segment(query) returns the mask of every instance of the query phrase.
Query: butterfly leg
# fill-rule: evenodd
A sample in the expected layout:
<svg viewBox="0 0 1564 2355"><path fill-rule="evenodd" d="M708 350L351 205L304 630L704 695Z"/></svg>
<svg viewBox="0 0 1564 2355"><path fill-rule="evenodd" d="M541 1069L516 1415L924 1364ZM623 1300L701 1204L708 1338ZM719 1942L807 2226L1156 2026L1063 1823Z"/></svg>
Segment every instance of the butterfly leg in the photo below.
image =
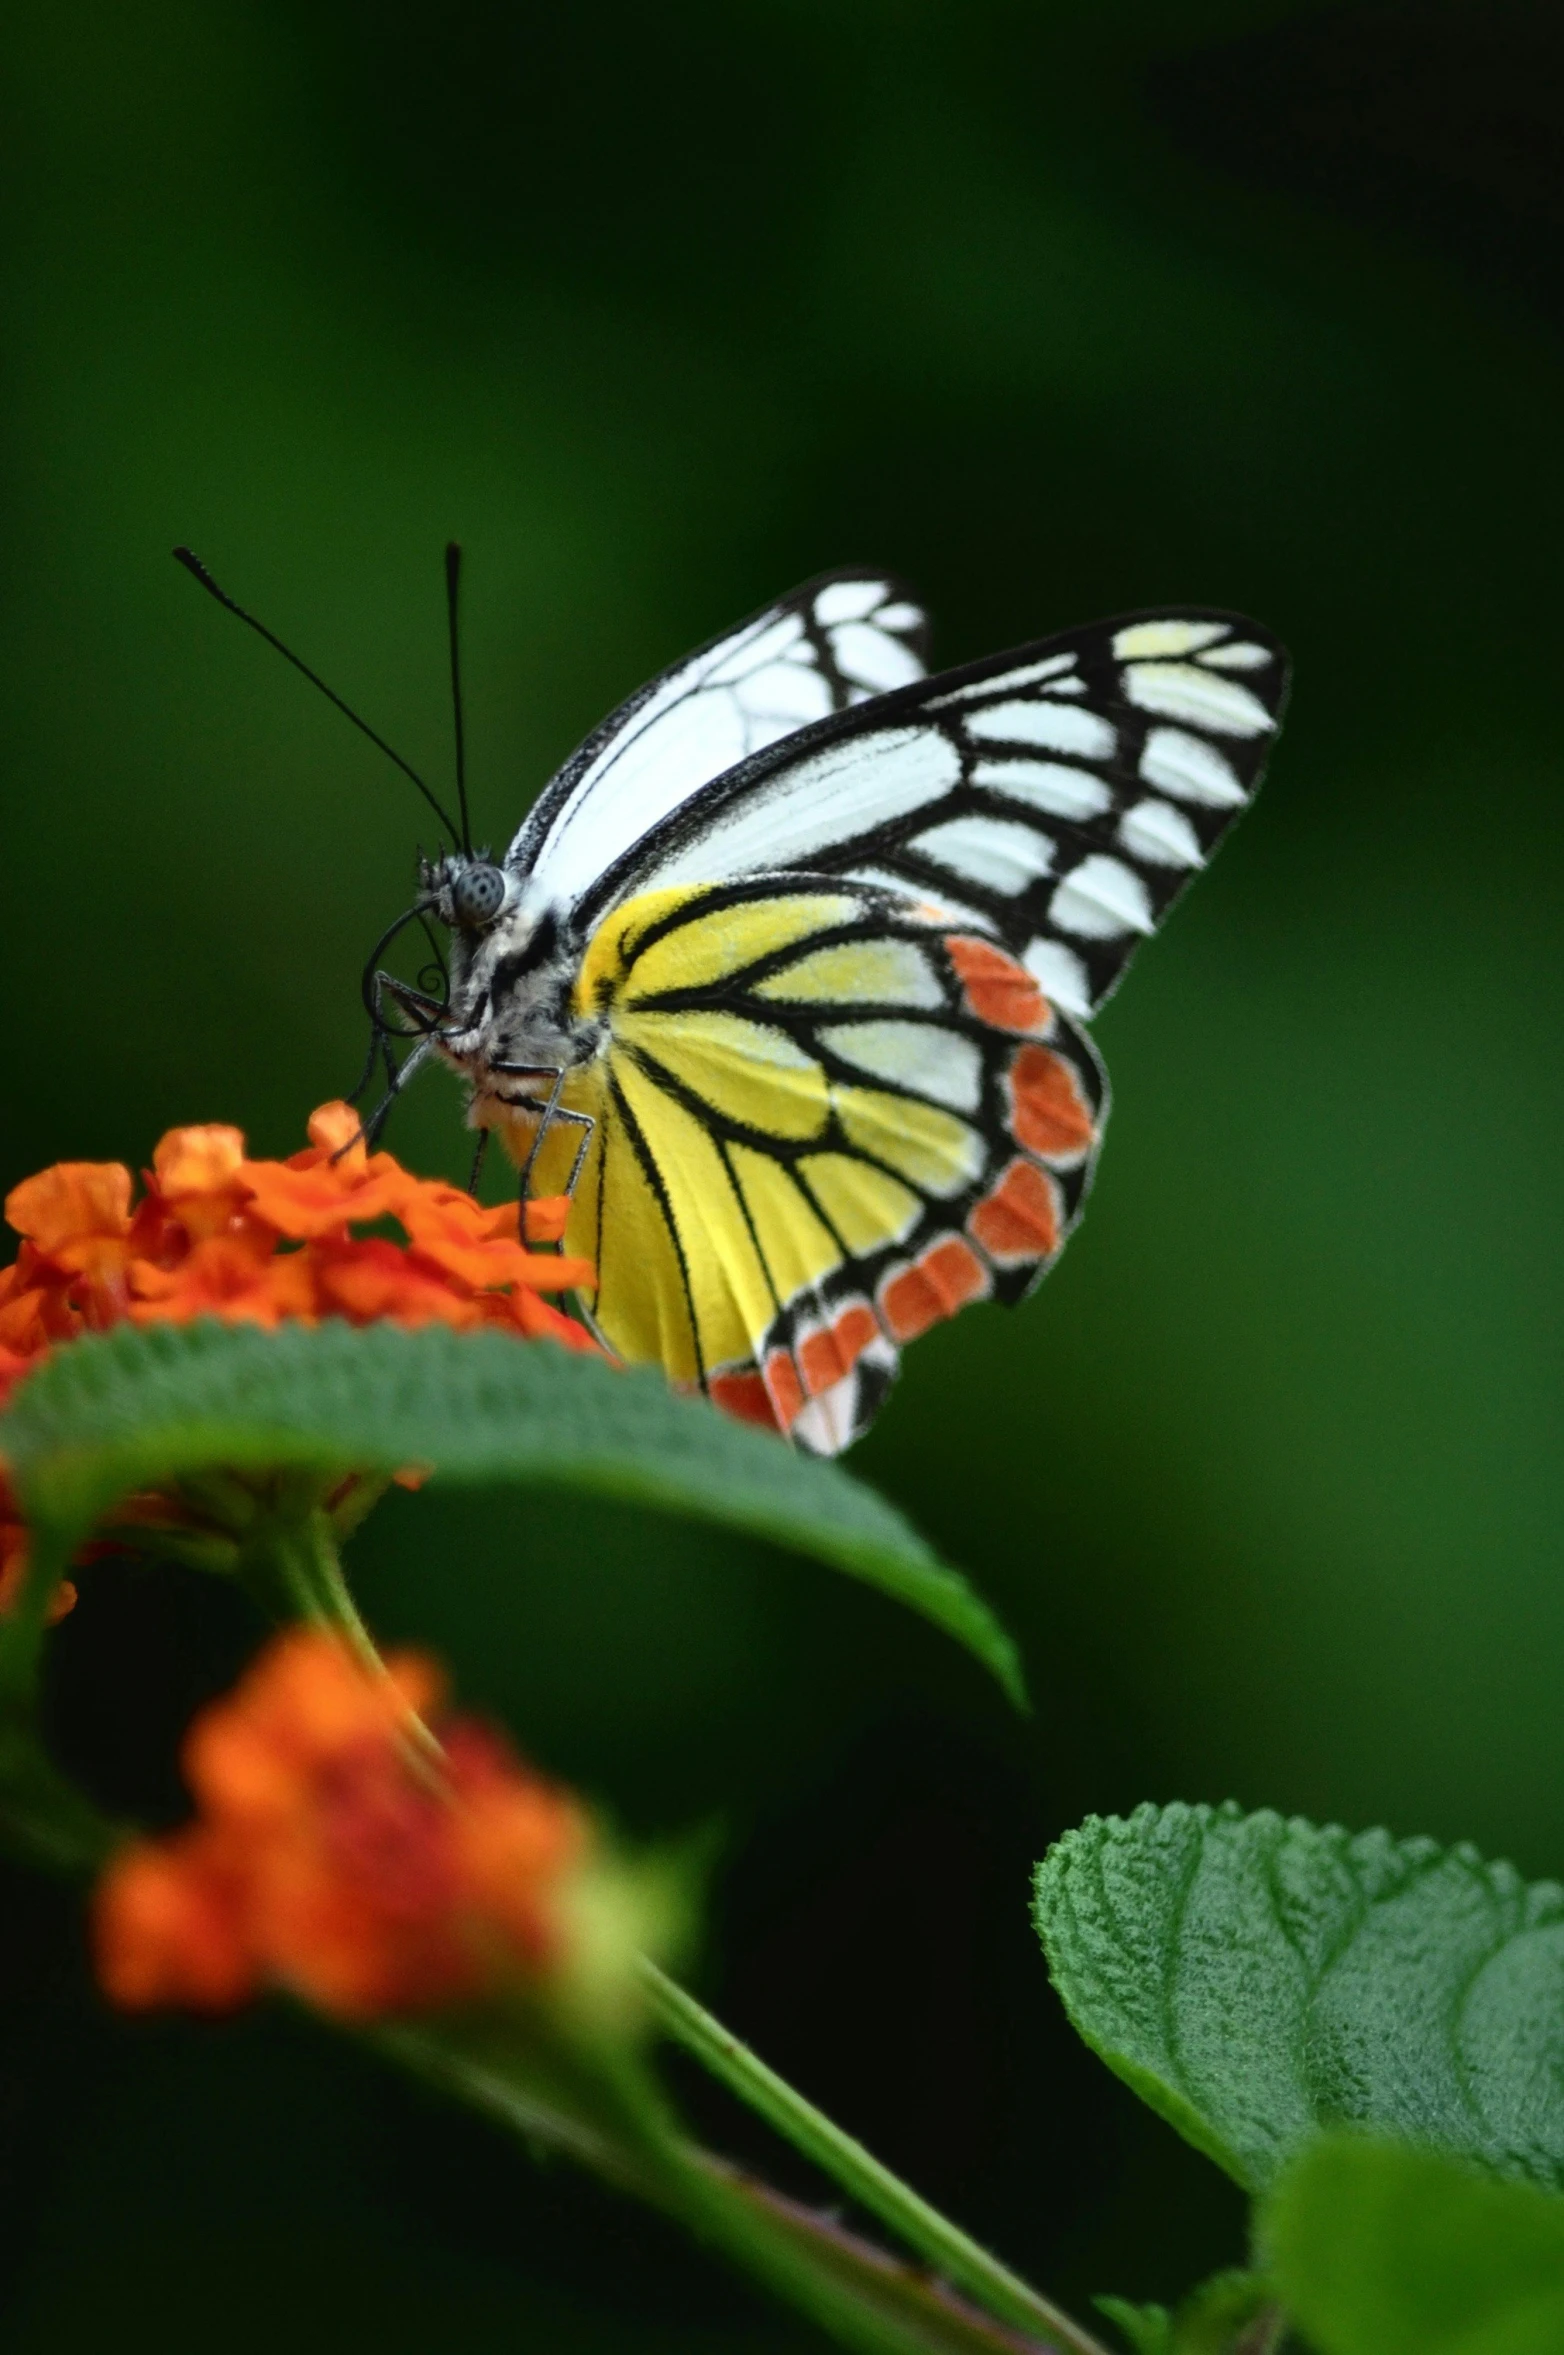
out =
<svg viewBox="0 0 1564 2355"><path fill-rule="evenodd" d="M554 1116L556 1120L578 1126L582 1132L568 1180L563 1190L567 1198L573 1198L596 1125L595 1117L565 1108L558 1108Z"/></svg>
<svg viewBox="0 0 1564 2355"><path fill-rule="evenodd" d="M358 1081L344 1100L355 1103L373 1077L377 1059L384 1058L388 1085L395 1094L395 1068L390 1045L391 1037L412 1035L386 1019L382 996L389 992L404 1013L412 1017L416 1034L427 1038L447 1008L439 1001L411 988L381 968L366 976L366 1002L371 1022L371 1037L365 1065Z"/></svg>
<svg viewBox="0 0 1564 2355"><path fill-rule="evenodd" d="M361 1141L370 1149L376 1145L394 1103L412 1076L429 1059L437 1043L435 1034L426 1034L398 1066L395 1062L387 1045L385 1051L387 1086L381 1100L369 1114L362 1116L358 1134L339 1150L337 1158Z"/></svg>
<svg viewBox="0 0 1564 2355"><path fill-rule="evenodd" d="M562 1190L567 1200L573 1198L596 1126L594 1117L567 1108L555 1106L551 1117L555 1123L568 1123L579 1128L581 1133L568 1180ZM536 1140L521 1181L521 1219L525 1223L525 1206L528 1199L527 1187L528 1173L541 1137ZM554 1247L561 1252L564 1247L562 1241Z"/></svg>
<svg viewBox="0 0 1564 2355"><path fill-rule="evenodd" d="M367 1088L374 1075L377 1062L386 1044L383 1032L377 1024L372 1030L366 1060L360 1076L352 1090L346 1092L344 1099L348 1104L354 1104Z"/></svg>
<svg viewBox="0 0 1564 2355"><path fill-rule="evenodd" d="M538 1112L538 1123L520 1172L520 1196L523 1206L529 1197L530 1180L537 1157L549 1128L556 1123L567 1123L580 1129L582 1133L565 1192L573 1196L596 1125L593 1117L561 1105L559 1101L566 1075L565 1068L557 1066L534 1066L496 1062L490 1068L508 1076L548 1079L551 1084L546 1101L540 1105L524 1103L525 1108Z"/></svg>
<svg viewBox="0 0 1564 2355"><path fill-rule="evenodd" d="M439 1022L447 1010L446 1005L380 968L371 974L366 994L372 1025L370 1048L363 1074L345 1101L355 1102L370 1082L377 1058L383 1058L387 1089L378 1106L364 1118L359 1136L368 1144L376 1143L397 1095L439 1040ZM397 1036L416 1036L419 1042L399 1067L395 1061L390 1041ZM388 994L414 1027L407 1030L387 1020L382 999Z"/></svg>
<svg viewBox="0 0 1564 2355"><path fill-rule="evenodd" d="M520 1064L497 1061L490 1066L492 1070L507 1076L546 1079L551 1083L547 1100L541 1106L523 1096L507 1099L539 1114L538 1124L520 1171L520 1195L523 1205L527 1199L531 1174L539 1151L550 1126L556 1117L568 1117L560 1112L559 1101L565 1075L564 1067Z"/></svg>
<svg viewBox="0 0 1564 2355"><path fill-rule="evenodd" d="M552 1073L552 1083L547 1101L542 1108L535 1132L520 1172L520 1196L523 1206L529 1197L531 1175L539 1152L549 1128L557 1114L565 1074L563 1068L555 1068Z"/></svg>
<svg viewBox="0 0 1564 2355"><path fill-rule="evenodd" d="M383 998L388 995L403 1014L409 1017L417 1034L428 1036L449 1010L447 1003L411 986L383 969L377 969L373 977L372 1018L383 1035L391 1033L393 1027L385 1021L382 1005Z"/></svg>

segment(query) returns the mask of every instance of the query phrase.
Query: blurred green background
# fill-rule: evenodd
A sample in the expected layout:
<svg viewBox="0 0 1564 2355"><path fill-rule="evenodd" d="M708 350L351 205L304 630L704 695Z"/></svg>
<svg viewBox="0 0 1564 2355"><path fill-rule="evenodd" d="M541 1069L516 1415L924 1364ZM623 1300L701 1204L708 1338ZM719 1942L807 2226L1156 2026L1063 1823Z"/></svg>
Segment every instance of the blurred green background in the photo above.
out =
<svg viewBox="0 0 1564 2355"><path fill-rule="evenodd" d="M926 2190L1060 2291L1167 2295L1241 2246L1237 2200L1072 2044L1026 1928L1027 1865L1069 1821L1147 1797L1224 1798L1478 1842L1537 1875L1563 1869L1561 1488L1559 550L1564 538L1564 27L1556 8L964 0L591 0L18 1L4 13L0 615L8 984L3 1180L61 1156L143 1159L168 1123L227 1118L277 1153L358 1068L360 963L406 895L421 813L410 787L168 561L184 539L417 762L446 773L441 543L467 544L469 737L481 827L501 843L552 765L640 677L803 575L853 559L894 564L930 598L949 663L1103 612L1180 599L1253 609L1294 646L1294 711L1261 803L1099 1025L1118 1101L1093 1212L1061 1271L1020 1313L978 1310L923 1342L857 1464L977 1577L1024 1639L1039 1712L1023 1726L940 1640L818 1570L606 1510L398 1497L358 1545L360 1592L377 1627L445 1648L466 1691L641 1834L716 1825L724 1842L699 1980L729 2019ZM28 2354L155 2334L162 2349L510 2346L747 2355L817 2343L646 2222L277 2016L222 2028L107 2023L86 1987L74 1900L6 1880L0 2338ZM221 1595L109 1566L57 1642L60 1741L117 1805L169 1810L176 1730L253 1637ZM464 1167L455 1090L430 1078L391 1139L419 1167ZM713 2135L762 2157L748 2123L696 2097Z"/></svg>

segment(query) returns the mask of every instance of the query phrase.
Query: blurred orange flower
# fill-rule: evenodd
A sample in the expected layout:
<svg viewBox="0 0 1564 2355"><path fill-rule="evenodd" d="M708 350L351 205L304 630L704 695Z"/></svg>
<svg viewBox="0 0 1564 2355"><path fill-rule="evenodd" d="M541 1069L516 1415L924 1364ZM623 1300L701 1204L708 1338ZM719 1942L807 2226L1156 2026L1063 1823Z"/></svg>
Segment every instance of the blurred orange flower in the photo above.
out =
<svg viewBox="0 0 1564 2355"><path fill-rule="evenodd" d="M565 1958L569 1883L591 1855L590 1825L575 1800L524 1768L492 1733L463 1719L449 1722L438 1750L416 1719L439 1703L441 1677L421 1655L394 1655L382 1674L364 1666L331 1634L296 1627L272 1641L234 1691L195 1719L182 1759L199 1810L193 1824L168 1836L131 1842L108 1867L97 1889L94 1926L98 1973L110 2000L126 2008L228 2009L267 1987L286 1988L339 2017L359 2020L450 2005L541 1982Z"/></svg>
<svg viewBox="0 0 1564 2355"><path fill-rule="evenodd" d="M595 1349L585 1330L540 1295L594 1283L592 1264L527 1248L560 1239L568 1206L563 1199L529 1203L524 1243L515 1203L489 1210L446 1181L418 1179L387 1153L367 1151L357 1113L340 1101L319 1108L308 1121L309 1147L284 1161L250 1160L241 1131L219 1124L172 1129L159 1142L138 1203L129 1170L120 1164L61 1163L21 1182L5 1200L5 1217L23 1239L17 1261L0 1272L0 1400L53 1344L124 1322L184 1321L201 1315L273 1326L284 1320L497 1326L527 1338L549 1336L575 1349ZM15 1598L25 1561L25 1532L0 1466L0 1612ZM406 1241L353 1229L390 1220L399 1223ZM75 1600L68 1585L57 1599L55 1617Z"/></svg>

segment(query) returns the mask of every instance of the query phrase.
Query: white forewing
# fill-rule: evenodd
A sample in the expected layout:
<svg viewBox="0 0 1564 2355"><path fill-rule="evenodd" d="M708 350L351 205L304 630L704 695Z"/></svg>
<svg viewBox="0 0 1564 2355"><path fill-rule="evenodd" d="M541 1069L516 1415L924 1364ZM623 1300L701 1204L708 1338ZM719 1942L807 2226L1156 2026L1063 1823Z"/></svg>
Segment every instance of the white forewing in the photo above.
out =
<svg viewBox="0 0 1564 2355"><path fill-rule="evenodd" d="M906 848L929 860L960 883L976 884L1013 898L1053 866L1056 848L1046 831L1026 821L970 813L946 819L910 838Z"/></svg>
<svg viewBox="0 0 1564 2355"><path fill-rule="evenodd" d="M1256 788L1286 692L1285 654L1252 623L1213 613L1174 613L1103 623L929 680L913 679L866 699L875 665L889 681L917 661L908 636L917 615L876 575L816 583L670 673L614 717L551 787L510 854L535 902L561 906L588 930L608 908L649 889L804 873L870 882L929 920L985 929L1017 953L1067 1012L1094 1011Z"/></svg>
<svg viewBox="0 0 1564 2355"><path fill-rule="evenodd" d="M821 745L774 772L767 782L739 796L681 841L675 828L665 853L637 869L634 888L639 891L729 879L773 869L808 869L831 855L842 842L906 818L936 804L961 783L961 759L956 747L937 730L916 725L874 729Z"/></svg>
<svg viewBox="0 0 1564 2355"><path fill-rule="evenodd" d="M1024 959L1054 1001L1070 1013L1091 1013L1115 985L1138 941L1153 931L1256 788L1285 697L1288 667L1282 650L1253 625L1223 614L1178 613L1100 624L930 682L927 691L895 696L885 710L903 731L915 717L959 757L960 780L888 840L843 843L839 862L861 876L871 846L875 877L945 901L954 894ZM868 756L870 714L858 721ZM747 788L775 794L776 777Z"/></svg>
<svg viewBox="0 0 1564 2355"><path fill-rule="evenodd" d="M507 866L532 879L529 896L568 906L581 900L601 874L717 777L803 727L922 678L924 617L886 575L841 575L806 586L663 674L605 721L547 788L507 852Z"/></svg>

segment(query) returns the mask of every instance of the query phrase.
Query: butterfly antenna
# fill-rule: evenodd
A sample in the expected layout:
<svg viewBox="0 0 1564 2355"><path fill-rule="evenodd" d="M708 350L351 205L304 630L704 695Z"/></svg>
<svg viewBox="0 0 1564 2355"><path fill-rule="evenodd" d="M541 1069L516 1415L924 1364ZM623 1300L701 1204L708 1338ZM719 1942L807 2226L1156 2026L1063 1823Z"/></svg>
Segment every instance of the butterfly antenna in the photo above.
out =
<svg viewBox="0 0 1564 2355"><path fill-rule="evenodd" d="M462 553L459 543L447 543L445 554L451 675L454 719L456 779L463 849L470 855L472 849L465 772L464 726L459 653L459 588Z"/></svg>
<svg viewBox="0 0 1564 2355"><path fill-rule="evenodd" d="M457 837L457 828L419 773L277 636L225 592L189 548L180 545L172 551L175 558L219 604L249 626L309 680L357 728L406 775L424 797L454 841ZM460 837L466 843L465 824Z"/></svg>

